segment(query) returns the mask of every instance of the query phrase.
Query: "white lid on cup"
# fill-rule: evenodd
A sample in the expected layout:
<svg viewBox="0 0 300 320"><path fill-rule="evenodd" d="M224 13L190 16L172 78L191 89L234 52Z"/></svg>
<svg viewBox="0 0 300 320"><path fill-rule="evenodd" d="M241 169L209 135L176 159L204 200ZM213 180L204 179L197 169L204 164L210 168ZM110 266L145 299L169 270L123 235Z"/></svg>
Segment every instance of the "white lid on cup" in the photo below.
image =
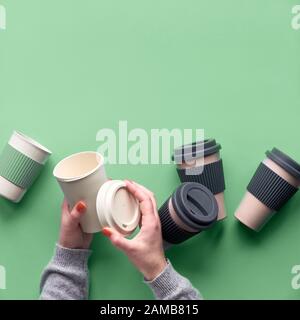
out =
<svg viewBox="0 0 300 320"><path fill-rule="evenodd" d="M128 191L127 191L125 182L120 180L111 180L104 183L101 187L98 193L96 201L97 214L102 228L107 227L114 228L122 234L127 235L133 232L139 223L140 219L140 212L138 200Z"/></svg>

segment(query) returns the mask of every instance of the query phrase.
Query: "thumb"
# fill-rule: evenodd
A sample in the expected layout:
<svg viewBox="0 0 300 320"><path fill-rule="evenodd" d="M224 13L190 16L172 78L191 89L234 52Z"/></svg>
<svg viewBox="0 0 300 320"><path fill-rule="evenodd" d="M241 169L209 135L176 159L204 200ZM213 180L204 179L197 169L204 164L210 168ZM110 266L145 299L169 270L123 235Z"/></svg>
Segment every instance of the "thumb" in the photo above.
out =
<svg viewBox="0 0 300 320"><path fill-rule="evenodd" d="M125 237L115 230L111 228L106 227L102 229L102 231L103 235L109 238L112 244L117 248L125 252L126 253L131 250L132 246L131 241L125 238Z"/></svg>

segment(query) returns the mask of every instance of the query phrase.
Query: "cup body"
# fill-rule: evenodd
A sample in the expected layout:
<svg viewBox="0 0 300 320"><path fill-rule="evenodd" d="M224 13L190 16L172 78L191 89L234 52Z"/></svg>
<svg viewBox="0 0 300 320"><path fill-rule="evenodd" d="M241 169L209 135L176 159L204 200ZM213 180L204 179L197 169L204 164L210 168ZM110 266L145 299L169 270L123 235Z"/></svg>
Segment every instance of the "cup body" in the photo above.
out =
<svg viewBox="0 0 300 320"><path fill-rule="evenodd" d="M102 229L98 218L96 204L96 199L100 188L107 180L104 164L104 159L100 153L88 151L74 154L64 159L58 163L53 172L53 174L56 178L71 209L79 201L84 201L87 205L87 210L81 220L81 225L84 232L89 233L99 232Z"/></svg>
<svg viewBox="0 0 300 320"><path fill-rule="evenodd" d="M255 197L253 194L248 191L247 190L244 196L235 213L235 217L242 223L254 231L259 232L263 227L272 217L276 212L269 208Z"/></svg>
<svg viewBox="0 0 300 320"><path fill-rule="evenodd" d="M263 160L257 169L253 177L248 186L245 194L235 213L235 217L242 223L254 231L260 231L272 217L298 190L300 183L300 166L287 156L274 147L273 152L267 152L267 158Z"/></svg>
<svg viewBox="0 0 300 320"><path fill-rule="evenodd" d="M49 150L33 139L17 131L14 131L7 144L1 154L0 159L0 195L14 202L20 202L26 192L34 182L51 154Z"/></svg>
<svg viewBox="0 0 300 320"><path fill-rule="evenodd" d="M199 173L200 175L204 170L204 168L202 168L202 172L200 172L201 169L200 168L212 163L214 163L220 160L220 154L218 150L216 153L205 156L203 153L203 156L195 158L192 160L184 161L181 163L177 164L177 167L183 169L199 168Z"/></svg>

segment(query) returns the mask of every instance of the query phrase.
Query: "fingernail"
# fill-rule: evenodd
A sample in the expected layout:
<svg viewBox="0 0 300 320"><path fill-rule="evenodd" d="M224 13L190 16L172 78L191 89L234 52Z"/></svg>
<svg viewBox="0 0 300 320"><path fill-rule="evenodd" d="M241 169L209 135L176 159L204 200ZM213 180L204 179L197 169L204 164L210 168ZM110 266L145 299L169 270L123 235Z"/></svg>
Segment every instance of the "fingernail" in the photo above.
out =
<svg viewBox="0 0 300 320"><path fill-rule="evenodd" d="M110 229L106 228L105 228L101 230L103 231L102 232L104 236L109 237L113 234L112 233Z"/></svg>
<svg viewBox="0 0 300 320"><path fill-rule="evenodd" d="M81 213L85 212L86 208L86 204L82 201L80 201L76 206L76 210Z"/></svg>

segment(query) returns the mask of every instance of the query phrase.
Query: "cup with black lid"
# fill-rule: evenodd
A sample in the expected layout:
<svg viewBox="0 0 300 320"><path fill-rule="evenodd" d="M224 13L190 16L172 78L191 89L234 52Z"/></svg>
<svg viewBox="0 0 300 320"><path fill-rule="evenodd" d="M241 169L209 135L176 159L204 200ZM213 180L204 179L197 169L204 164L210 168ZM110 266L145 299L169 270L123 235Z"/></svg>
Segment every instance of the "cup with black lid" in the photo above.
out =
<svg viewBox="0 0 300 320"><path fill-rule="evenodd" d="M214 194L218 204L219 211L218 216L218 220L221 220L227 217L224 197L225 183L223 166L223 162L220 156L221 145L214 139L206 139L206 140L184 145L174 150L173 159L177 166L177 172L181 182L197 182L205 186Z"/></svg>
<svg viewBox="0 0 300 320"><path fill-rule="evenodd" d="M300 164L295 161L277 148L273 148L272 151L267 151L266 154L267 157L261 162L247 187L247 190L240 204L235 213L235 217L242 223L248 227L256 231L260 231L263 227L282 206L297 192L300 185Z"/></svg>
<svg viewBox="0 0 300 320"><path fill-rule="evenodd" d="M165 243L172 245L181 243L203 231L211 227L217 219L218 213L218 205L216 199L209 189L198 183L188 182L180 185L159 209L159 213L162 229L162 235Z"/></svg>

